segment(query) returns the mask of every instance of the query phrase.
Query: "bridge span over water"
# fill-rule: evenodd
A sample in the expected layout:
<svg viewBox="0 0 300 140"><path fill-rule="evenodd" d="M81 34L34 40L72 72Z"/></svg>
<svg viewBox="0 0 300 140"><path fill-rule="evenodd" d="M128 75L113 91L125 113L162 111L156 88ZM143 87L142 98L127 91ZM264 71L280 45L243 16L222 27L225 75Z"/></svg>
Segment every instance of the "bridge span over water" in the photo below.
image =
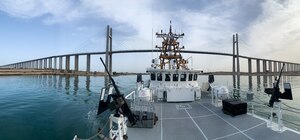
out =
<svg viewBox="0 0 300 140"><path fill-rule="evenodd" d="M83 73L79 73L79 56L86 56L86 61L85 65L86 65L84 72L88 73L91 72L91 55L106 55L107 52L88 52L86 53L79 53L60 55L52 56L41 58L25 61L0 66L0 68L17 69L24 69L53 70L64 70L61 72L66 73L81 74ZM285 64L284 72L296 72L300 71L300 64L276 60L257 58L245 56L240 55L239 58L248 60L248 71L242 72L240 73L245 74L254 74L254 73L258 74L274 72L279 72L283 64ZM237 56L232 54L226 53L214 52L200 51L182 50L181 52L183 53L198 54L215 55L232 57L234 60ZM112 51L108 52L108 55L111 59L113 54L136 53L146 53L159 52L159 50L120 50L118 51ZM256 64L256 71L252 73L252 64L254 61ZM74 66L72 69L70 66L70 62L72 58L74 61ZM238 71L233 71L231 72L222 72L227 74ZM110 60L107 65L110 66L112 65ZM260 66L262 61L262 67ZM110 69L112 72L111 66ZM233 63L233 67L235 67L234 65ZM240 64L236 64L237 66ZM63 66L64 63L64 68Z"/></svg>
<svg viewBox="0 0 300 140"><path fill-rule="evenodd" d="M0 66L0 68L4 69L8 69L12 71L17 70L23 69L46 70L55 70L55 73L62 74L72 74L76 75L91 74L91 56L96 55L105 55L105 62L108 67L108 71L112 72L112 58L113 54L136 53L146 53L159 52L159 50L112 50L112 29L108 25L107 29L106 46L106 51L100 52L95 52L79 53L60 55L52 56L30 60L19 62L14 63ZM213 55L232 57L232 71L228 72L222 72L225 74L232 74L236 75L245 74L251 75L256 74L258 75L263 74L278 74L284 63L285 65L283 71L286 73L291 73L290 75L300 72L300 63L295 63L277 60L258 58L239 55L238 38L238 33L233 36L233 54L227 53L217 52L199 51L185 50L181 50L181 53L183 53ZM240 72L240 59L246 59L248 63L248 71ZM79 56L86 56L85 70L79 71ZM252 71L252 63L256 63L256 71ZM71 68L70 62L72 58L74 62L74 67Z"/></svg>

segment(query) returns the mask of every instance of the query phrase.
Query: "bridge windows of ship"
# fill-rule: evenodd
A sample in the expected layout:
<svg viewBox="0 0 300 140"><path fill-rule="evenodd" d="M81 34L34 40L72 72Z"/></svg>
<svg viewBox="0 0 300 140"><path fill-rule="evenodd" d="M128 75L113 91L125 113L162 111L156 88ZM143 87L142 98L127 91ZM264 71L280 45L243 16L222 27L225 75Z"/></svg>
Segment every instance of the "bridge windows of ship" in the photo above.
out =
<svg viewBox="0 0 300 140"><path fill-rule="evenodd" d="M194 74L194 81L198 81L197 80L198 75L196 74Z"/></svg>
<svg viewBox="0 0 300 140"><path fill-rule="evenodd" d="M193 79L193 74L189 74L188 81L192 81Z"/></svg>
<svg viewBox="0 0 300 140"><path fill-rule="evenodd" d="M179 82L192 81L197 81L198 77L198 75L196 74L190 73L186 74L186 73L181 74L165 73L151 73L150 76L151 81L164 81L168 82L171 81L176 82L181 81Z"/></svg>
<svg viewBox="0 0 300 140"><path fill-rule="evenodd" d="M162 74L160 73L158 74L157 75L157 81L162 81Z"/></svg>
<svg viewBox="0 0 300 140"><path fill-rule="evenodd" d="M178 81L178 76L179 78L178 74L173 74L173 81Z"/></svg>
<svg viewBox="0 0 300 140"><path fill-rule="evenodd" d="M155 81L156 79L156 74L155 73L151 73L151 75L150 76L152 81Z"/></svg>
<svg viewBox="0 0 300 140"><path fill-rule="evenodd" d="M165 74L165 81L170 81L171 79L171 74Z"/></svg>
<svg viewBox="0 0 300 140"><path fill-rule="evenodd" d="M186 74L181 74L180 79L180 81L186 81Z"/></svg>

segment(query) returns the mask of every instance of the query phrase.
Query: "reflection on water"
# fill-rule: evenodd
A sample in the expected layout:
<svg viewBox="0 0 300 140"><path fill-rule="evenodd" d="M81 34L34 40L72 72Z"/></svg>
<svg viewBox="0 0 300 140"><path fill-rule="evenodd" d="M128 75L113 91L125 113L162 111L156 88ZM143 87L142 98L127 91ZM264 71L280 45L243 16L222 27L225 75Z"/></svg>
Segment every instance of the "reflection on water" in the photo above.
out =
<svg viewBox="0 0 300 140"><path fill-rule="evenodd" d="M61 75L35 75L37 76L32 76L32 78L35 82L35 83L40 85L44 87L57 89L58 90L64 91L66 94L75 95L79 94L79 91L86 93L88 95L94 92L99 93L100 89L105 86L109 84L109 78L107 77L84 76L79 76ZM122 92L122 93L126 94L134 90L135 86L135 77L137 76L117 76L119 77L114 77L114 79L117 84Z"/></svg>
<svg viewBox="0 0 300 140"><path fill-rule="evenodd" d="M91 81L90 76L84 76L85 80L84 81L80 80L79 76L60 75L59 76L51 75L36 75L38 76L33 76L33 79L38 83L44 87L53 88L62 90L63 88L66 92L66 94L70 94L72 91L71 95L72 94L76 95L80 89L79 84L84 82L85 86L84 86L86 91L89 93L91 92ZM72 83L72 87L71 85ZM100 84L99 86L101 86Z"/></svg>
<svg viewBox="0 0 300 140"><path fill-rule="evenodd" d="M257 76L257 90L260 91L261 90L261 86L259 85L261 85L261 81L260 76ZM252 80L252 79L251 78L251 80Z"/></svg>
<svg viewBox="0 0 300 140"><path fill-rule="evenodd" d="M86 76L86 90L90 92L90 76Z"/></svg>
<svg viewBox="0 0 300 140"><path fill-rule="evenodd" d="M248 89L249 91L253 91L253 87L252 76L248 76L248 82L249 88Z"/></svg>

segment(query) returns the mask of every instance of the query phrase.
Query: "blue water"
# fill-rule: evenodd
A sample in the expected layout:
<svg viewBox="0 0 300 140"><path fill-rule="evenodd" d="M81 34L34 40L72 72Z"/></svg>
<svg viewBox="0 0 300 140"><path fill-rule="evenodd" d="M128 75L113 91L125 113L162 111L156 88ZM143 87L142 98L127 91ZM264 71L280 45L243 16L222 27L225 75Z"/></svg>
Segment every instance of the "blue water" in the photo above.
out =
<svg viewBox="0 0 300 140"><path fill-rule="evenodd" d="M103 87L104 79L103 77L89 77L81 76L77 77L59 76L0 76L0 140L9 139L15 140L22 139L38 140L43 139L47 140L60 139L64 140L71 139L77 134L80 138L87 138L93 134L102 122L98 122L104 119L103 116L98 116L94 113L97 108L99 97L99 90ZM114 78L123 93L128 93L135 88L135 76L120 76ZM286 77L284 80L292 83L294 97L294 101L285 101L291 106L300 108L299 100L300 96L298 94L300 90L300 77ZM257 84L256 77L252 77L252 85L253 91L255 91L260 100L266 101L269 99L257 90L263 89L263 78L260 79L261 82ZM215 76L215 84L222 84L228 86L232 86L232 76ZM245 90L249 90L249 84L248 77L241 77L240 87ZM299 114L291 114L286 118L290 118L293 122L299 122ZM201 76L199 82L207 81L207 76ZM266 82L270 82L269 77Z"/></svg>
<svg viewBox="0 0 300 140"><path fill-rule="evenodd" d="M8 76L6 77L0 77L0 140L9 139L28 139L32 140L36 139L72 139L75 134L81 137L85 137L89 136L92 128L91 125L93 120L89 120L89 113L96 116L90 112L96 110L97 108L99 92L103 85L103 77L90 77L89 87L86 86L88 78L79 76L77 80L75 77L55 76ZM124 82L134 88L130 83L134 84L134 80L126 77L121 78L117 77L116 80L121 87L125 87ZM125 88L120 88L122 92Z"/></svg>

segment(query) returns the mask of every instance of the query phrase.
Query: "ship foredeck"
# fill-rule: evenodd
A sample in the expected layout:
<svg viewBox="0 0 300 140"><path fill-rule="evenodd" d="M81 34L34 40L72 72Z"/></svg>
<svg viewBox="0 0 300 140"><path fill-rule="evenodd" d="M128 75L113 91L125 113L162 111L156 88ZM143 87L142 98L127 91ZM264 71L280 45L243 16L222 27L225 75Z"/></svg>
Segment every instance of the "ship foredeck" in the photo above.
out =
<svg viewBox="0 0 300 140"><path fill-rule="evenodd" d="M267 121L251 116L253 115L246 114L232 117L223 113L221 107L216 107L212 105L208 99L202 99L196 102L180 103L173 103L155 102L155 111L159 119L156 125L152 128L128 128L128 135L129 139L133 140L137 140L141 139L146 140L202 140L220 139L241 140L247 139L256 140L262 139L267 140L280 140L284 139L295 140L300 138L300 134L296 133L292 131L288 130L281 132L274 131L268 128L267 127Z"/></svg>

